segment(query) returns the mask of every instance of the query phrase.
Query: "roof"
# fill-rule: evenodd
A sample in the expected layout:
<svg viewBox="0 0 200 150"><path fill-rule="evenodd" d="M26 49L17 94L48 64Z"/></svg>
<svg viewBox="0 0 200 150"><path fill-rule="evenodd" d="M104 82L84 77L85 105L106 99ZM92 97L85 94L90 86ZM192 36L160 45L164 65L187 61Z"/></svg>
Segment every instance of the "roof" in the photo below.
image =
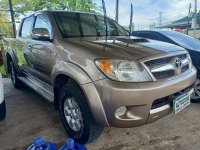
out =
<svg viewBox="0 0 200 150"><path fill-rule="evenodd" d="M192 17L194 17L195 15L193 12L189 17L187 16L184 17L171 23L158 26L157 28L170 28L183 26L187 26L188 22L188 18L189 19L189 23L191 26L192 22ZM197 23L199 23L200 25L200 12L198 12L196 16L197 17Z"/></svg>
<svg viewBox="0 0 200 150"><path fill-rule="evenodd" d="M99 15L99 14L94 13L90 12L86 12L76 11L62 10L40 10L38 11L37 11L33 14L43 12L51 12L49 13L56 12L60 12L73 13L77 13L86 14Z"/></svg>
<svg viewBox="0 0 200 150"><path fill-rule="evenodd" d="M136 32L149 32L154 33L152 32L156 33L155 32L163 34L163 33L170 32L174 32L172 31L176 32L173 30L163 30L159 29L161 30L157 29L159 30L143 30L133 31L133 33Z"/></svg>

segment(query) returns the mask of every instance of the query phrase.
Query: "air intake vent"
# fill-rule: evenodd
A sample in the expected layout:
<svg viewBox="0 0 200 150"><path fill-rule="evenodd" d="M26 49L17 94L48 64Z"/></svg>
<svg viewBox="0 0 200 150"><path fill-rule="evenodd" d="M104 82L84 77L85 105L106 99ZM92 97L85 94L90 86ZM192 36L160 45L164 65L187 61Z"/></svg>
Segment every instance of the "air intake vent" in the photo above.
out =
<svg viewBox="0 0 200 150"><path fill-rule="evenodd" d="M141 38L130 39L126 38L117 38L117 40L122 42L132 44L142 42L149 42L147 39Z"/></svg>

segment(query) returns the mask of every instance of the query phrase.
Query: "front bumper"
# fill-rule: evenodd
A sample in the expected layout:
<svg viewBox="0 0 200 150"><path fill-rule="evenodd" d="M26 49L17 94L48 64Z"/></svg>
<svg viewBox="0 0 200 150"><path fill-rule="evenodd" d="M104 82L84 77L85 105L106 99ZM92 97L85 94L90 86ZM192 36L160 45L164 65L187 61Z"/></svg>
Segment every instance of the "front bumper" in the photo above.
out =
<svg viewBox="0 0 200 150"><path fill-rule="evenodd" d="M89 101L93 116L95 121L99 124L103 126L108 126L125 128L132 127L140 126L145 124L153 122L163 117L172 112L172 107L168 104L162 106L157 108L156 109L152 108L154 101L162 98L171 96L176 93L178 93L182 90L189 88L192 89L192 86L196 80L196 70L194 67L191 72L174 80L170 80L165 82L157 82L135 83L125 83L113 81L106 79L100 80L89 84L84 86L85 92ZM127 109L127 113L122 117L116 117L115 113L118 108L126 105ZM98 99L100 99L100 103Z"/></svg>

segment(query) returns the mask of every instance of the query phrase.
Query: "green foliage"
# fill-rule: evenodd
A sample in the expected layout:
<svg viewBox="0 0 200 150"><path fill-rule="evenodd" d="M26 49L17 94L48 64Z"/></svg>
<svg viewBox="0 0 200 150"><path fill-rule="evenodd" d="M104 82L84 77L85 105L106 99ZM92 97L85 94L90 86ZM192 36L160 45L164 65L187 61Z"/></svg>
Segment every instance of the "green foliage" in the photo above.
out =
<svg viewBox="0 0 200 150"><path fill-rule="evenodd" d="M74 11L89 12L100 13L101 11L100 7L98 7L93 1L95 0L12 0L13 5L13 9L15 12L15 18L17 18L21 15L26 15L27 13L34 12L40 10L65 10ZM6 14L1 11L0 12L0 34L3 33L10 37L13 33L12 32L12 23L7 23L10 22L10 21L6 15ZM0 8L2 9L9 10L9 1L7 0L0 0Z"/></svg>
<svg viewBox="0 0 200 150"><path fill-rule="evenodd" d="M7 15L1 11L0 12L0 34L5 34L10 37L11 35L12 37L12 24L10 22L10 20L9 20Z"/></svg>
<svg viewBox="0 0 200 150"><path fill-rule="evenodd" d="M101 11L99 7L92 1L94 0L12 0L13 4L13 8L16 14L19 15L24 14L28 12L36 11L41 10L67 10L74 11L91 12L95 12L99 13ZM0 4L3 8L8 9L9 9L8 0L2 0Z"/></svg>

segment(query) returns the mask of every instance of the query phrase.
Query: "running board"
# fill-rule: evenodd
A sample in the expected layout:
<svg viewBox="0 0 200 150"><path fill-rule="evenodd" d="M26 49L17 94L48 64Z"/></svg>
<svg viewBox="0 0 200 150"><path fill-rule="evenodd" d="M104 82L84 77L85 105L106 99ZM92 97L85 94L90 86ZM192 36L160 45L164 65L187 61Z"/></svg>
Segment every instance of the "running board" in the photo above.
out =
<svg viewBox="0 0 200 150"><path fill-rule="evenodd" d="M54 99L53 88L45 83L34 77L30 75L26 75L24 76L18 77L19 79L34 90L39 94L48 100L48 101L53 102L54 102Z"/></svg>

